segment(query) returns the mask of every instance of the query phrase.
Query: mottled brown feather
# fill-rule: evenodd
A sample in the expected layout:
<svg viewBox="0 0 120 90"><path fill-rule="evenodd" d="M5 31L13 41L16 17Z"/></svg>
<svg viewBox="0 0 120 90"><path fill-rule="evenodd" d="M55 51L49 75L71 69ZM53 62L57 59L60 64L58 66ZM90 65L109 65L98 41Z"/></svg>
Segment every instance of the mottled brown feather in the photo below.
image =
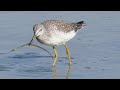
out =
<svg viewBox="0 0 120 90"><path fill-rule="evenodd" d="M61 31L66 32L66 33L74 30L75 32L79 29L80 29L82 25L80 24L74 23L70 23L60 20L47 20L41 23L42 24L43 24L46 30L57 30Z"/></svg>

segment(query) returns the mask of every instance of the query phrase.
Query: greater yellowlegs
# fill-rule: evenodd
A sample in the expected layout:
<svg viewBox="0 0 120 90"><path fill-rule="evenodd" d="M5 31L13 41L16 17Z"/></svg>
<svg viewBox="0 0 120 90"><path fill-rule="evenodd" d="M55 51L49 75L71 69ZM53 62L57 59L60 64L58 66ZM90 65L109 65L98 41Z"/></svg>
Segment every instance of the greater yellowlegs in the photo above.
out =
<svg viewBox="0 0 120 90"><path fill-rule="evenodd" d="M83 22L85 21L82 21L75 23L74 22L72 23L61 20L47 20L43 22L38 24L35 24L33 27L34 34L30 43L29 42L29 46L36 37L37 41L41 43L46 45L51 46L53 47L54 55L55 55L54 58L53 66L57 65L56 64L56 62L58 58L58 54L56 50L55 46L60 45L64 45L64 47L65 47L69 62L70 66L72 63L72 61L71 61L69 48L67 47L66 42L73 38L79 30L80 29L81 29L85 26L83 25L87 25Z"/></svg>

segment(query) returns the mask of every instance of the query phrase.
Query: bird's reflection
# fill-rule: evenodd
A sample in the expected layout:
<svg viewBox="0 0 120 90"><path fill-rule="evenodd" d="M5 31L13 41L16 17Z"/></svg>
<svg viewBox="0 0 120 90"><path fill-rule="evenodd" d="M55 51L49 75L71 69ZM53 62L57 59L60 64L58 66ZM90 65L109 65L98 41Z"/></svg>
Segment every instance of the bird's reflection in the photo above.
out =
<svg viewBox="0 0 120 90"><path fill-rule="evenodd" d="M72 65L69 65L66 75L66 79L69 79L70 73L70 72ZM54 75L54 79L57 79L57 71L56 66L53 67Z"/></svg>
<svg viewBox="0 0 120 90"><path fill-rule="evenodd" d="M54 79L58 78L57 77L57 75L56 66L53 66L54 75Z"/></svg>
<svg viewBox="0 0 120 90"><path fill-rule="evenodd" d="M70 72L72 65L69 65L68 71L66 77L67 80L68 78L69 80Z"/></svg>

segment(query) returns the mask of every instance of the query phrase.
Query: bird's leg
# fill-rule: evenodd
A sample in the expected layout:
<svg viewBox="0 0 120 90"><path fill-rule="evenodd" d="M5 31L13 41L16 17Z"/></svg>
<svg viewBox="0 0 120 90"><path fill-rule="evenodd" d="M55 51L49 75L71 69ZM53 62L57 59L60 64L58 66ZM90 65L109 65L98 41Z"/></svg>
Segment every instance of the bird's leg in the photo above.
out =
<svg viewBox="0 0 120 90"><path fill-rule="evenodd" d="M55 47L53 45L54 55L55 55L54 58L53 66L57 65L56 64L56 62L58 58L58 54Z"/></svg>
<svg viewBox="0 0 120 90"><path fill-rule="evenodd" d="M70 56L70 53L69 49L65 43L64 47L66 48L66 51L68 58L70 66L72 63Z"/></svg>

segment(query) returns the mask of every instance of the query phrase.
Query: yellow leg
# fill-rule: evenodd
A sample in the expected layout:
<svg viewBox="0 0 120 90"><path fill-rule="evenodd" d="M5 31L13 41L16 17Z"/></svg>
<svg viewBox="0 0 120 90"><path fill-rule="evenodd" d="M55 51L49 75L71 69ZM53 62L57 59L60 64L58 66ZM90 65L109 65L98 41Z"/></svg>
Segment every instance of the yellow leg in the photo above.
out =
<svg viewBox="0 0 120 90"><path fill-rule="evenodd" d="M57 58L58 60L58 55L56 50L54 46L53 45L54 55L55 55L54 58L53 66L57 65L56 64Z"/></svg>
<svg viewBox="0 0 120 90"><path fill-rule="evenodd" d="M70 56L70 52L68 47L66 46L68 45L64 45L66 49L67 56L68 56L69 63L71 66L72 62Z"/></svg>

